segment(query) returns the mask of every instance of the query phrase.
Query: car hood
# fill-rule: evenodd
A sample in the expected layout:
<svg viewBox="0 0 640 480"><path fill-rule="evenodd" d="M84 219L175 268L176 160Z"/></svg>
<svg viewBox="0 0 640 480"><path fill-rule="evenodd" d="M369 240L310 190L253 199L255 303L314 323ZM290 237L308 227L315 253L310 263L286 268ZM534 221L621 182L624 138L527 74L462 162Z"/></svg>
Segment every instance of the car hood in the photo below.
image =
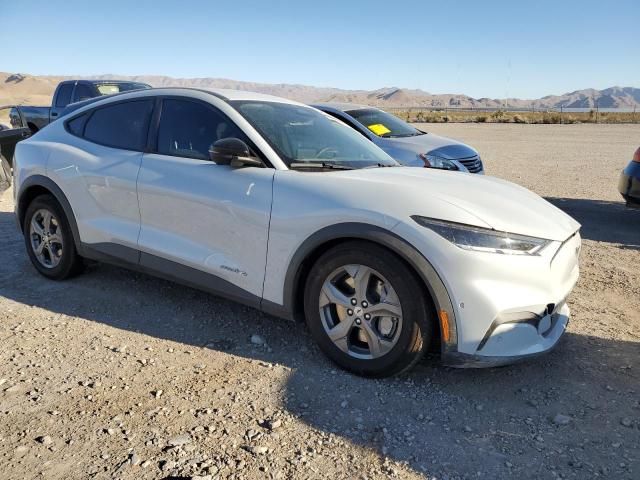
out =
<svg viewBox="0 0 640 480"><path fill-rule="evenodd" d="M552 240L563 241L580 228L580 224L562 211L532 192L518 185L493 177L409 167L393 167L389 168L373 168L332 173L326 176L331 179L331 188L339 196L342 191L358 192L359 201L384 214L399 218L417 215ZM343 178L348 185L343 184L338 178Z"/></svg>
<svg viewBox="0 0 640 480"><path fill-rule="evenodd" d="M450 159L454 160L472 157L478 155L477 151L465 144L449 138L428 133L427 134L411 137L385 138L381 138L380 146L385 145L403 148L411 151L417 154L423 153L427 153L439 156L446 159Z"/></svg>

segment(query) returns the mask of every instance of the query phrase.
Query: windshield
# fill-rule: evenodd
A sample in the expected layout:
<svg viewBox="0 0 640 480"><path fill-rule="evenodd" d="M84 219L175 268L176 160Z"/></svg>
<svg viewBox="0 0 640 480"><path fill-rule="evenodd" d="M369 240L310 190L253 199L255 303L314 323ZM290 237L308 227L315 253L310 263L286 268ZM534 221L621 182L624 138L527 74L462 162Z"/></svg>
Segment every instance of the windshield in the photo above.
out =
<svg viewBox="0 0 640 480"><path fill-rule="evenodd" d="M421 135L425 134L393 115L377 109L370 108L368 109L358 109L345 112L352 117L376 135L384 138L405 137Z"/></svg>
<svg viewBox="0 0 640 480"><path fill-rule="evenodd" d="M123 83L119 82L120 83L108 84L101 84L97 85L97 89L101 95L109 95L127 91L146 89L150 89L150 86L144 83L130 82Z"/></svg>
<svg viewBox="0 0 640 480"><path fill-rule="evenodd" d="M336 120L312 108L275 102L253 101L235 101L230 102L265 139L289 167L305 162L331 164L355 168L363 168L369 166L389 166L398 164L391 157L360 134Z"/></svg>

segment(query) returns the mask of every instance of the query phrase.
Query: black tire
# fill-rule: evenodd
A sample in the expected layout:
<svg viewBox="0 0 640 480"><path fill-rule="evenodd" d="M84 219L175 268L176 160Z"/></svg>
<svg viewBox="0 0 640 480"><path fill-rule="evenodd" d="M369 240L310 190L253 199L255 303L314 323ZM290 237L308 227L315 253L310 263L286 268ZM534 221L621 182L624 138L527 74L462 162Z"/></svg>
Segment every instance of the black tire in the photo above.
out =
<svg viewBox="0 0 640 480"><path fill-rule="evenodd" d="M12 181L11 168L9 163L4 156L0 155L0 187L7 188L11 186Z"/></svg>
<svg viewBox="0 0 640 480"><path fill-rule="evenodd" d="M307 279L304 298L305 315L308 328L321 349L327 356L342 368L356 374L368 377L385 377L402 373L414 366L422 357L427 347L431 344L435 324L419 279L403 261L391 251L372 243L361 241L351 241L335 247L324 253L313 266ZM385 354L377 358L355 358L341 349L331 340L324 327L320 312L320 295L324 283L336 269L349 264L363 265L377 271L390 282L399 299L402 310L402 324L395 346Z"/></svg>
<svg viewBox="0 0 640 480"><path fill-rule="evenodd" d="M57 280L63 280L74 276L80 273L84 267L83 259L78 255L71 229L66 214L53 195L40 195L33 200L27 208L25 215L23 226L23 232L27 253L33 265L40 274L50 279ZM59 225L59 232L62 238L63 247L59 262L56 266L46 268L38 259L32 245L32 241L30 231L30 224L35 214L42 210L47 210L52 213Z"/></svg>

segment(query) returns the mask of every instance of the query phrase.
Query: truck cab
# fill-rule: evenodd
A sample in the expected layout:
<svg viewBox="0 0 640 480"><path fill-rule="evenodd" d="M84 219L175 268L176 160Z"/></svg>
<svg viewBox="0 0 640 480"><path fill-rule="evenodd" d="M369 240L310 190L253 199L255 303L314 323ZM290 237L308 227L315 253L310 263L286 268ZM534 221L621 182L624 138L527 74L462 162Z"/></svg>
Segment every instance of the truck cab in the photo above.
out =
<svg viewBox="0 0 640 480"><path fill-rule="evenodd" d="M139 82L116 80L67 80L59 83L54 93L50 107L37 107L25 106L21 107L21 113L25 116L26 122L32 133L35 133L62 115L63 110L69 105L78 102L97 97L135 90L151 88L150 85Z"/></svg>

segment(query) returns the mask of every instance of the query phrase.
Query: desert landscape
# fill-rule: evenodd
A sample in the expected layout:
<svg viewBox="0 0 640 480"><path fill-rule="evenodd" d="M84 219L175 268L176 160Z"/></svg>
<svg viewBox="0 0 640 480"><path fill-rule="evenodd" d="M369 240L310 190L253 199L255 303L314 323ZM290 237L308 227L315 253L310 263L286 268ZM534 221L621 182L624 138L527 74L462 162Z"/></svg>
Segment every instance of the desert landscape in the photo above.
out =
<svg viewBox="0 0 640 480"><path fill-rule="evenodd" d="M617 478L638 479L640 467L640 211L626 209L616 189L617 177L640 141L640 125L440 124L420 124L421 129L463 140L479 150L489 174L524 185L570 214L582 224L581 278L568 300L573 313L567 334L551 354L523 364L484 370L458 370L441 367L435 357L428 358L406 376L383 380L366 380L340 371L322 355L303 325L291 324L243 306L161 280L109 266L95 265L79 278L59 283L45 280L31 267L15 223L11 189L0 196L0 235L3 247L0 275L0 478L229 479L423 478L450 479L492 478L549 479Z"/></svg>
<svg viewBox="0 0 640 480"><path fill-rule="evenodd" d="M118 79L146 83L154 87L220 88L253 91L282 97L306 103L321 102L343 102L378 106L384 108L410 108L439 109L450 108L473 109L497 109L504 108L532 110L587 109L598 107L604 109L623 109L629 111L640 108L640 89L631 87L613 87L602 90L585 89L558 95L550 95L537 99L525 99L511 98L505 99L475 98L462 94L433 94L420 90L395 87L386 87L373 90L348 90L336 88L327 88L293 84L269 84L218 78L176 78L158 75L140 75L54 76L36 76L27 74L0 72L0 104L49 105L56 86L61 80L86 78L95 79Z"/></svg>

